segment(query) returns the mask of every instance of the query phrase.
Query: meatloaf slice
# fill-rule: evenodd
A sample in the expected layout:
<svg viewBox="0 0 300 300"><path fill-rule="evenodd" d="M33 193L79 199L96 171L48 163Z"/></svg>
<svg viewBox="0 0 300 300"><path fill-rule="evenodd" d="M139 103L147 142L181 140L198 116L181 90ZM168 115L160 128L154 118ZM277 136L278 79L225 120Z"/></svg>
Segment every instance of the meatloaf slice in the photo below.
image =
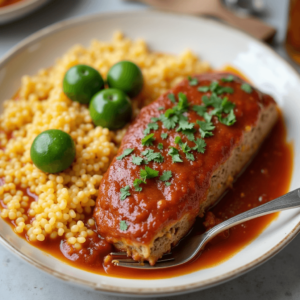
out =
<svg viewBox="0 0 300 300"><path fill-rule="evenodd" d="M185 80L151 104L143 108L137 118L130 126L122 142L118 156L126 153L125 149L133 149L130 154L114 159L101 182L94 215L96 220L98 233L120 250L125 251L136 260L148 260L152 265L187 233L193 224L197 216L202 216L207 209L217 201L249 161L273 126L277 118L276 103L271 97L258 91L241 80L226 73L211 73L203 75L195 76L193 80ZM152 179L149 173L145 183L134 185L135 180L142 177L147 167L159 172L157 177L152 171ZM149 133L153 135L149 142L141 140ZM212 115L210 124L208 114ZM155 158L151 157L151 151ZM183 101L186 96L187 102Z"/></svg>

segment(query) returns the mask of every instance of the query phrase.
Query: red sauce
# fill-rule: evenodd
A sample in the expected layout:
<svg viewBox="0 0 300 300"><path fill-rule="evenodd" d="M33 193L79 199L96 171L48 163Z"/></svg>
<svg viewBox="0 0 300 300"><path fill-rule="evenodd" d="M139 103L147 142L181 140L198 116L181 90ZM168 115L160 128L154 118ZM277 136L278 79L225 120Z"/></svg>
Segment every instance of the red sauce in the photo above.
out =
<svg viewBox="0 0 300 300"><path fill-rule="evenodd" d="M22 1L24 0L2 0L2 1L0 0L0 8L3 7L8 6Z"/></svg>
<svg viewBox="0 0 300 300"><path fill-rule="evenodd" d="M170 269L146 271L121 268L110 265L103 267L103 259L112 249L110 245L96 235L92 238L88 238L83 249L78 252L73 250L67 245L63 239L49 240L33 243L36 247L73 266L87 271L99 274L124 278L151 279L164 278L178 276L217 265L230 258L243 248L259 235L279 214L271 214L244 223L234 227L229 230L228 234L218 236L208 243L200 257L191 262L179 267ZM292 145L286 142L286 130L281 113L277 122L269 136L264 142L261 148L256 156L244 172L237 180L229 191L216 206L211 209L214 215L222 220L228 218L271 200L284 194L288 191L292 174L293 164L293 150ZM198 234L204 232L203 219L198 218L190 234ZM4 207L3 202L0 201L0 206Z"/></svg>

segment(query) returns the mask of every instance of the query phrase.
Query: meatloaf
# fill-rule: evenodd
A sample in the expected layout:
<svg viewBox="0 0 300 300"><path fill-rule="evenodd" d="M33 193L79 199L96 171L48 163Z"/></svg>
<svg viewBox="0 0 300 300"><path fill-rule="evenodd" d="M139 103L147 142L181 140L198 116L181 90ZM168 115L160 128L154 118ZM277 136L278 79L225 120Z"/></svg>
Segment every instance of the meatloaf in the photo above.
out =
<svg viewBox="0 0 300 300"><path fill-rule="evenodd" d="M260 92L236 76L225 73L209 73L184 80L178 85L148 106L143 108L136 120L132 123L123 139L118 155L112 162L101 182L94 215L97 225L98 233L120 250L125 251L136 260L148 260L152 265L167 252L189 231L197 216L203 217L205 211L217 201L247 164L275 123L278 115L275 101L270 96Z"/></svg>

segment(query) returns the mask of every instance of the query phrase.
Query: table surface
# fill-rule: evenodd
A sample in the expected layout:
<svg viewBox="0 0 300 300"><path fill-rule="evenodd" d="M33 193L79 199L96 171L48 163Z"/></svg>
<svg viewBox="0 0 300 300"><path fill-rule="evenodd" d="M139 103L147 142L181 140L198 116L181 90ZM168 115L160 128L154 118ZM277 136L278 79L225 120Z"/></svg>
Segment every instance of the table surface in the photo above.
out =
<svg viewBox="0 0 300 300"><path fill-rule="evenodd" d="M300 236L297 236L286 248L273 258L258 268L236 279L215 287L202 291L182 296L167 297L166 299L186 300L207 299L213 300L218 299L241 299L245 300L262 299L266 300L300 299L300 257L299 253L300 245ZM0 245L0 299L44 300L57 299L55 300L82 299L88 300L101 299L114 300L127 298L109 296L69 285L40 271L17 258ZM9 24L0 27L0 57L16 44L24 38L38 30L56 22L69 18L98 12L140 9L145 9L145 5L117 0L54 0L38 11L16 22ZM262 19L278 28L278 32L273 46L280 55L289 60L282 46L285 34L288 1L276 0L267 0L267 13Z"/></svg>

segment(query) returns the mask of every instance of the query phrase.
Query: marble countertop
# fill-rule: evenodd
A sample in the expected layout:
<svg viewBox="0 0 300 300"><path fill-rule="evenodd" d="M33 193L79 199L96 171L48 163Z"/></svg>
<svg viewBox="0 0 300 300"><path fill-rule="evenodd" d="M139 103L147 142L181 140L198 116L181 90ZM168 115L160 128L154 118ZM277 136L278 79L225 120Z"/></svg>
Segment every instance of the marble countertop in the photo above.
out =
<svg viewBox="0 0 300 300"><path fill-rule="evenodd" d="M218 286L202 291L182 296L168 297L164 299L189 300L241 299L246 300L261 299L265 300L300 299L300 257L299 253L300 245L300 236L298 236L282 251L263 265L240 277ZM0 299L27 300L66 300L70 299L75 300L83 299L88 300L118 300L127 298L103 295L99 293L72 286L48 275L15 257L0 245ZM0 57L21 40L37 30L54 23L69 18L98 12L145 9L145 5L117 0L54 0L40 10L16 22L9 24L0 27ZM278 0L267 0L267 14L262 18L267 22L278 28L276 39L272 45L280 55L289 60L282 46L285 34L288 1Z"/></svg>

